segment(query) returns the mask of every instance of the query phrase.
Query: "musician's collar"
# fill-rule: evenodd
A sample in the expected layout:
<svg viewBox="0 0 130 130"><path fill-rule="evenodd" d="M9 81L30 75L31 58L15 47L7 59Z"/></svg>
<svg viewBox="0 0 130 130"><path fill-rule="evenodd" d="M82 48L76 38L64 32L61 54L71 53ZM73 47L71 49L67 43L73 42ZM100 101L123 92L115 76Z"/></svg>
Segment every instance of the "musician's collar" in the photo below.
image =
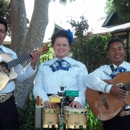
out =
<svg viewBox="0 0 130 130"><path fill-rule="evenodd" d="M123 60L122 64L121 64L118 66L114 64L113 63L114 68L121 67L125 66L124 65L124 61Z"/></svg>
<svg viewBox="0 0 130 130"><path fill-rule="evenodd" d="M68 57L68 56L61 58L67 61ZM58 59L57 57L54 58L57 60L61 60L62 59Z"/></svg>

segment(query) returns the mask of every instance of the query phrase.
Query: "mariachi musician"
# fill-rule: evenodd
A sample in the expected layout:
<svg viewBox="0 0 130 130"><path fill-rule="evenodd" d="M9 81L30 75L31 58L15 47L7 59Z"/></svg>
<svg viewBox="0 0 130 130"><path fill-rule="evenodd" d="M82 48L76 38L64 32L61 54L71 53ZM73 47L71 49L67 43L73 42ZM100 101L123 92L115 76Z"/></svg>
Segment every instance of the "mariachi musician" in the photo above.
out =
<svg viewBox="0 0 130 130"><path fill-rule="evenodd" d="M111 63L110 65L104 65L98 68L87 76L86 81L87 86L89 87L87 90L87 99L90 106L92 110L97 117L98 118L103 121L103 130L129 130L130 128L130 101L129 95L127 91L129 90L130 73L130 63L129 63L125 61L126 53L124 48L124 44L122 40L118 38L111 38L107 45L108 52L107 50L108 58L110 59ZM91 89L93 90L95 91L91 91ZM126 83L127 85L123 84Z"/></svg>
<svg viewBox="0 0 130 130"><path fill-rule="evenodd" d="M14 67L11 71L6 68L6 64L4 67L4 63L7 63L8 59L10 62L10 60L17 59L17 56L15 52L8 48L2 45L3 42L6 36L7 28L7 24L6 20L0 17L0 130L19 130L19 122L17 110L14 97L13 92L15 88L15 84L13 79L16 78L21 82L22 82L28 79L36 73L37 69L36 65L39 59L40 53L37 51L32 52L31 55L32 58L30 63L24 68L23 67L23 66L19 64ZM15 63L14 61L13 63Z"/></svg>
<svg viewBox="0 0 130 130"><path fill-rule="evenodd" d="M70 107L74 107L79 108L84 107L86 103L85 96L86 85L85 84L86 77L88 74L88 72L84 64L69 57L68 54L70 50L70 46L71 46L74 40L73 39L73 35L71 31L69 30L61 30L56 33L52 35L51 40L52 46L55 53L55 58L41 64L39 68L38 72L36 76L35 81L33 92L33 93L35 97L40 96L43 100L43 106L46 108L54 108L55 106L55 104L51 103L49 99L49 96L53 94L59 94L57 93L62 91L61 90L60 86L64 86L65 88L63 89L68 90L74 90L79 91L79 97L75 97L74 99L67 100L65 105L69 105Z"/></svg>

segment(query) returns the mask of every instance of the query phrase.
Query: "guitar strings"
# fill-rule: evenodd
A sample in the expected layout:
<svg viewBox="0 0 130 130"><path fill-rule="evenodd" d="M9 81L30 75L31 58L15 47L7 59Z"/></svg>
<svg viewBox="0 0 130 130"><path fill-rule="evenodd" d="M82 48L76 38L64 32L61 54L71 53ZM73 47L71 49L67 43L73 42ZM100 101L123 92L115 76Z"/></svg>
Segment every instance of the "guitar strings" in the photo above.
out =
<svg viewBox="0 0 130 130"><path fill-rule="evenodd" d="M8 69L10 69L15 66L19 64L20 63L21 63L26 60L32 57L31 56L30 54L26 54L26 55L20 57L14 60L9 62L8 65Z"/></svg>
<svg viewBox="0 0 130 130"><path fill-rule="evenodd" d="M129 91L130 89L130 82L126 84L125 83L124 88L127 90L125 91Z"/></svg>

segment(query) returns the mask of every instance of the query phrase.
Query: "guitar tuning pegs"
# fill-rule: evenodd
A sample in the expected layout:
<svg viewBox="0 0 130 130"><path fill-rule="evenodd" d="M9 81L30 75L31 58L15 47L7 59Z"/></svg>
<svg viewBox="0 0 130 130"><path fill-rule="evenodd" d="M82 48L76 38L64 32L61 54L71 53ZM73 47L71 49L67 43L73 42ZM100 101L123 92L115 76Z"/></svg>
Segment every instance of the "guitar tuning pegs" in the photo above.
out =
<svg viewBox="0 0 130 130"><path fill-rule="evenodd" d="M49 48L46 44L41 47L37 48L37 51L41 53L47 53L49 50Z"/></svg>

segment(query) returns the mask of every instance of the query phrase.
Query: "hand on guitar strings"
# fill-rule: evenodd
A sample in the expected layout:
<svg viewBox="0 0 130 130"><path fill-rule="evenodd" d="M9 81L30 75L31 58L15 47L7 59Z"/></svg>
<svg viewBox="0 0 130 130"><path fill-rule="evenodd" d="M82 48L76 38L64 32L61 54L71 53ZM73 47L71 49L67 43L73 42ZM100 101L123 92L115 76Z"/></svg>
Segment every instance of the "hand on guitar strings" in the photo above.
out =
<svg viewBox="0 0 130 130"><path fill-rule="evenodd" d="M117 85L113 85L110 90L110 94L111 94L117 98L120 99L126 98L124 97L127 95L127 91L123 90L122 86Z"/></svg>
<svg viewBox="0 0 130 130"><path fill-rule="evenodd" d="M10 71L7 69L6 65L1 65L0 68L0 72L4 71L7 75L8 75Z"/></svg>

